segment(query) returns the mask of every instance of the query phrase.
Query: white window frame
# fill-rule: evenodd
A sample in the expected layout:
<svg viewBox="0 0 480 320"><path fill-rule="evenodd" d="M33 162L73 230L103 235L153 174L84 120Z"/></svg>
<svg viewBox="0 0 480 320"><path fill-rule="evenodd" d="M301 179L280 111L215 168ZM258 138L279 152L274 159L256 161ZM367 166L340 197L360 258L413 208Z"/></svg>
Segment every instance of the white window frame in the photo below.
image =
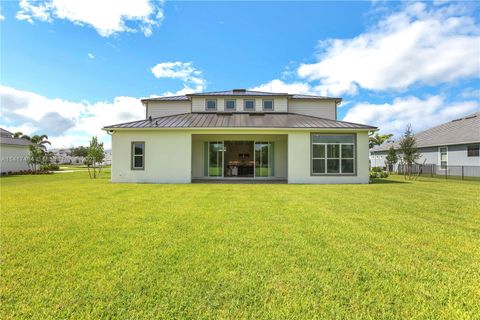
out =
<svg viewBox="0 0 480 320"><path fill-rule="evenodd" d="M357 176L357 164L356 157L357 159L356 146L356 134L342 134L348 136L353 136L353 143L331 143L317 142L313 142L313 135L343 135L341 134L330 134L316 133L312 133L310 139L310 147L311 151L310 158L311 167L310 170L311 176ZM339 158L328 158L327 145L339 145ZM328 160L339 160L339 173L328 173L328 168L327 166ZM342 145L353 145L353 158L342 158ZM324 173L313 173L313 160L324 160ZM313 145L324 145L324 158L314 158L313 153ZM342 173L342 160L353 160L353 172Z"/></svg>
<svg viewBox="0 0 480 320"><path fill-rule="evenodd" d="M244 111L255 111L256 109L256 99L245 99L243 100L244 104L243 102L243 107ZM253 101L253 108L249 109L251 108L246 108L246 105L247 101Z"/></svg>
<svg viewBox="0 0 480 320"><path fill-rule="evenodd" d="M439 165L441 170L446 170L444 169L448 168L448 146L440 146L442 147L438 147L438 165ZM442 167L442 153L441 149L443 149L443 147L446 151L445 150L446 158L446 167Z"/></svg>
<svg viewBox="0 0 480 320"><path fill-rule="evenodd" d="M265 111L274 111L274 99L263 99L262 102L262 110ZM271 101L272 103L272 108L270 109L267 108L266 110L265 106L265 102L267 101Z"/></svg>
<svg viewBox="0 0 480 320"><path fill-rule="evenodd" d="M237 107L236 103L236 99L225 99L224 102L224 110L227 111L235 111ZM227 101L233 101L234 103L234 107L232 108L227 108Z"/></svg>
<svg viewBox="0 0 480 320"><path fill-rule="evenodd" d="M216 111L218 107L218 103L217 99L206 99L205 102L205 110L208 111ZM214 101L215 103L215 108L209 108L208 106L208 102L210 101Z"/></svg>
<svg viewBox="0 0 480 320"><path fill-rule="evenodd" d="M131 144L131 170L145 170L145 142L143 141L132 141ZM143 146L142 151L143 149L143 153L140 155L135 154L135 144L142 144ZM142 157L142 166L140 167L136 167L135 164L135 157Z"/></svg>

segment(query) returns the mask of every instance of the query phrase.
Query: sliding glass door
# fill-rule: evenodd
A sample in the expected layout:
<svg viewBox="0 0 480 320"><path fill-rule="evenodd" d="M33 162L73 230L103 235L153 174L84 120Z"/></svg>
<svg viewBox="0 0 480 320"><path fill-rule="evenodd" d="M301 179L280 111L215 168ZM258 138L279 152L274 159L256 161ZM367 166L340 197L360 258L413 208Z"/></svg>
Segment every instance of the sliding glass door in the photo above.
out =
<svg viewBox="0 0 480 320"><path fill-rule="evenodd" d="M270 177L274 175L273 160L273 154L274 156L273 147L273 143L269 142L255 142L255 147L254 151L255 155L255 177Z"/></svg>
<svg viewBox="0 0 480 320"><path fill-rule="evenodd" d="M223 154L224 150L223 141L210 141L205 143L205 153L206 157L205 162L205 176L212 177L223 177Z"/></svg>

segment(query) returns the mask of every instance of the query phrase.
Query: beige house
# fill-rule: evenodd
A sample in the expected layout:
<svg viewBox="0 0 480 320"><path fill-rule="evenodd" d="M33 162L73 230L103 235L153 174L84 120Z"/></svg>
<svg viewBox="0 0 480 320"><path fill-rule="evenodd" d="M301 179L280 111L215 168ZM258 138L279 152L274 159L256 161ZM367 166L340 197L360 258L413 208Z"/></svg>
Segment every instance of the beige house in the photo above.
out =
<svg viewBox="0 0 480 320"><path fill-rule="evenodd" d="M200 181L239 180L256 181L275 181L293 183L369 183L368 133L376 127L337 120L337 107L342 99L328 97L251 91L243 89L226 91L190 94L182 96L162 97L142 100L146 110L146 119L103 127L112 135L112 182L160 183L188 183Z"/></svg>

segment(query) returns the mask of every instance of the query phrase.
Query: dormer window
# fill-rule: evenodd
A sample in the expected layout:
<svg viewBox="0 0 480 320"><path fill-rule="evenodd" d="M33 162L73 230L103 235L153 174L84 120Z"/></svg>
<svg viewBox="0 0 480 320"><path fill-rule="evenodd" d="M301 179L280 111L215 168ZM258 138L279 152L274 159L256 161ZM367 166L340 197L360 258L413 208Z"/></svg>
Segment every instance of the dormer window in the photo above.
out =
<svg viewBox="0 0 480 320"><path fill-rule="evenodd" d="M263 110L266 111L273 111L274 107L274 101L270 99L268 100L263 100Z"/></svg>
<svg viewBox="0 0 480 320"><path fill-rule="evenodd" d="M224 109L227 110L232 111L236 109L236 101L235 99L231 99L229 100L225 100L225 104Z"/></svg>
<svg viewBox="0 0 480 320"><path fill-rule="evenodd" d="M255 110L255 100L253 99L249 99L247 100L248 99L244 100L244 110L246 110L250 111Z"/></svg>
<svg viewBox="0 0 480 320"><path fill-rule="evenodd" d="M209 111L215 111L217 108L217 100L215 99L207 99L206 102L206 110Z"/></svg>

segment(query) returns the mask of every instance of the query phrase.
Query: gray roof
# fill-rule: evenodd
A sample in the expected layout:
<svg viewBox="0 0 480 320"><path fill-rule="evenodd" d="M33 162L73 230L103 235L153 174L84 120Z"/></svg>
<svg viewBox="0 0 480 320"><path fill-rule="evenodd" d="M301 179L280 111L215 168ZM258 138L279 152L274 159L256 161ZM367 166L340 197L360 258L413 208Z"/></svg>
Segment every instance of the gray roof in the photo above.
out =
<svg viewBox="0 0 480 320"><path fill-rule="evenodd" d="M185 95L177 96L168 96L142 99L142 101L182 101L189 100L189 96L286 96L292 99L310 99L325 100L340 100L342 98L311 95L290 94L286 93L278 93L257 91L242 89L233 89L233 90L210 92L198 93L194 93Z"/></svg>
<svg viewBox="0 0 480 320"><path fill-rule="evenodd" d="M417 145L417 147L424 147L476 143L480 143L480 112L479 112L439 125L419 133L415 134ZM372 148L371 151L384 151L389 149L392 145L396 148L398 148L398 140L397 142L385 144Z"/></svg>
<svg viewBox="0 0 480 320"><path fill-rule="evenodd" d="M344 129L366 129L373 130L377 127L360 124L321 118L293 113L186 113L175 115L167 116L144 120L130 122L107 126L103 129L128 128L134 129L143 128L316 128L323 129L327 128Z"/></svg>
<svg viewBox="0 0 480 320"><path fill-rule="evenodd" d="M0 143L3 144L21 146L27 146L31 144L31 142L27 140L18 138L13 138L13 133L10 132L2 128L0 128Z"/></svg>

